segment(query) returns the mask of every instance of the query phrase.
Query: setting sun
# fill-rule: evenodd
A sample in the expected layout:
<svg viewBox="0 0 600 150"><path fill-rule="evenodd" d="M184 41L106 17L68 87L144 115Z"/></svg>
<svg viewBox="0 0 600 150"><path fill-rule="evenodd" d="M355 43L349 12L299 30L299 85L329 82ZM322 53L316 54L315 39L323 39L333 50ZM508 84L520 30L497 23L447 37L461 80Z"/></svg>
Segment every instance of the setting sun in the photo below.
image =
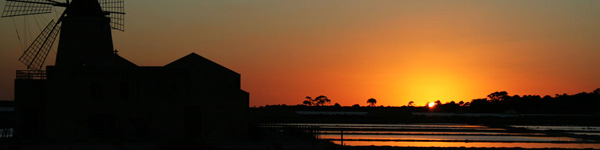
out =
<svg viewBox="0 0 600 150"><path fill-rule="evenodd" d="M429 108L433 108L435 105L435 103L434 102L430 102L427 104Z"/></svg>

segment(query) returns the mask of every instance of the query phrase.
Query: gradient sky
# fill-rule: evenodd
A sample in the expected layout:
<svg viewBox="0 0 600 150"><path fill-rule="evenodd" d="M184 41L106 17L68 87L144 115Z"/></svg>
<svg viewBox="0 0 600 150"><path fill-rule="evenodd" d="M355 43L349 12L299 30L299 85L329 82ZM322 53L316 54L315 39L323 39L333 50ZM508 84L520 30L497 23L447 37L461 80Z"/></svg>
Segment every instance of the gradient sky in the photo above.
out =
<svg viewBox="0 0 600 150"><path fill-rule="evenodd" d="M126 32L113 31L114 44L120 55L141 66L161 66L193 52L197 53L242 74L242 88L250 93L250 106L280 104L300 104L305 96L327 95L333 103L367 105L366 100L373 97L378 100L377 105L405 106L411 100L421 107L429 101L469 101L476 98L481 98L495 91L506 91L511 95L550 95L568 93L590 92L600 87L600 1L594 0L581 1L521 0L492 1L472 0L420 0L416 1L388 0L215 0L208 1L188 0L168 1L160 0L126 0ZM18 60L23 50L18 41L14 23L18 26L23 34L24 17L16 18L0 18L0 99L13 99L13 83L16 69L26 69ZM29 17L32 38L40 31L34 20L38 18ZM51 52L47 64L54 64L55 52ZM46 18L55 18L56 14L47 14Z"/></svg>

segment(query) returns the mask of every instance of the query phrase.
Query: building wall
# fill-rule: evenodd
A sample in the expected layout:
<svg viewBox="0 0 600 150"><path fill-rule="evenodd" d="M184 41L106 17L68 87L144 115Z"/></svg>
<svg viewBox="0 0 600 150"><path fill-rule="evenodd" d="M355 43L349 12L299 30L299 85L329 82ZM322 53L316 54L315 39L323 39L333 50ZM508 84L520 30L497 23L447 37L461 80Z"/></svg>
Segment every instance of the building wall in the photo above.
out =
<svg viewBox="0 0 600 150"><path fill-rule="evenodd" d="M230 71L221 71L184 68L150 67L122 68L108 68L64 69L53 67L48 67L46 116L45 123L42 129L46 131L46 140L53 141L83 141L92 139L112 139L137 141L141 140L160 141L186 141L231 139L247 137L247 126L248 93L240 89L240 75Z"/></svg>
<svg viewBox="0 0 600 150"><path fill-rule="evenodd" d="M16 117L15 137L21 139L42 140L46 134L44 122L46 119L46 107L47 101L46 80L38 80L16 79L15 82L15 114L20 117Z"/></svg>

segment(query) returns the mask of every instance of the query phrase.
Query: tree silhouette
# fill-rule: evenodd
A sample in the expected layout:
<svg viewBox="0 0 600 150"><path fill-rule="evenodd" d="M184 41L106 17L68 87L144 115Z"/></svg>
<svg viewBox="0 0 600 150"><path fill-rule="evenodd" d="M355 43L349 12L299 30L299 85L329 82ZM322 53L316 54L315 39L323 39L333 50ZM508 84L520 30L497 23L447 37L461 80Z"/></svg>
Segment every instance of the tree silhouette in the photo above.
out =
<svg viewBox="0 0 600 150"><path fill-rule="evenodd" d="M367 100L367 104L368 102L371 107L375 107L376 102L377 103L376 99L372 98L371 98Z"/></svg>
<svg viewBox="0 0 600 150"><path fill-rule="evenodd" d="M435 101L435 105L437 106L441 106L442 104L440 100L436 100L438 101Z"/></svg>
<svg viewBox="0 0 600 150"><path fill-rule="evenodd" d="M355 104L351 106L354 108L359 108L361 106L359 104Z"/></svg>
<svg viewBox="0 0 600 150"><path fill-rule="evenodd" d="M312 106L313 104L313 102L308 100L305 100L304 102L303 100L303 104L308 106Z"/></svg>
<svg viewBox="0 0 600 150"><path fill-rule="evenodd" d="M504 100L508 98L509 96L507 92L506 91L502 91L498 92L499 91L492 93L487 96L489 99L490 97L490 101L495 102Z"/></svg>
<svg viewBox="0 0 600 150"><path fill-rule="evenodd" d="M410 101L407 106L410 107L414 107L415 105L414 101Z"/></svg>
<svg viewBox="0 0 600 150"><path fill-rule="evenodd" d="M303 105L304 104L308 106L311 106L316 103L312 102L315 101L309 96L304 97L307 99L303 101Z"/></svg>
<svg viewBox="0 0 600 150"><path fill-rule="evenodd" d="M332 106L336 107L340 107L342 106L338 103L336 103Z"/></svg>
<svg viewBox="0 0 600 150"><path fill-rule="evenodd" d="M330 103L332 101L326 97L327 96L321 95L317 97L312 101L315 101L316 106L320 106L318 105L322 106L326 103Z"/></svg>

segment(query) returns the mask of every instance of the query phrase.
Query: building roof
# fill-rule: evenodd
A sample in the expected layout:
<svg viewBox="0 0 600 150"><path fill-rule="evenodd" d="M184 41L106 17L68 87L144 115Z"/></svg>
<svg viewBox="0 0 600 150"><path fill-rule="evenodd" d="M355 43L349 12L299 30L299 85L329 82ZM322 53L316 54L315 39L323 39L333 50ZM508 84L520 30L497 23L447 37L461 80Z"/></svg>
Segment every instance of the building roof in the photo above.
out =
<svg viewBox="0 0 600 150"><path fill-rule="evenodd" d="M139 67L137 65L124 58L120 56L115 54L115 62L117 66L135 67Z"/></svg>
<svg viewBox="0 0 600 150"><path fill-rule="evenodd" d="M240 74L236 72L216 63L210 60L195 53L192 53L172 62L166 65L165 64L165 68L187 68L192 69L207 70L216 71L216 70L234 73L239 75Z"/></svg>

